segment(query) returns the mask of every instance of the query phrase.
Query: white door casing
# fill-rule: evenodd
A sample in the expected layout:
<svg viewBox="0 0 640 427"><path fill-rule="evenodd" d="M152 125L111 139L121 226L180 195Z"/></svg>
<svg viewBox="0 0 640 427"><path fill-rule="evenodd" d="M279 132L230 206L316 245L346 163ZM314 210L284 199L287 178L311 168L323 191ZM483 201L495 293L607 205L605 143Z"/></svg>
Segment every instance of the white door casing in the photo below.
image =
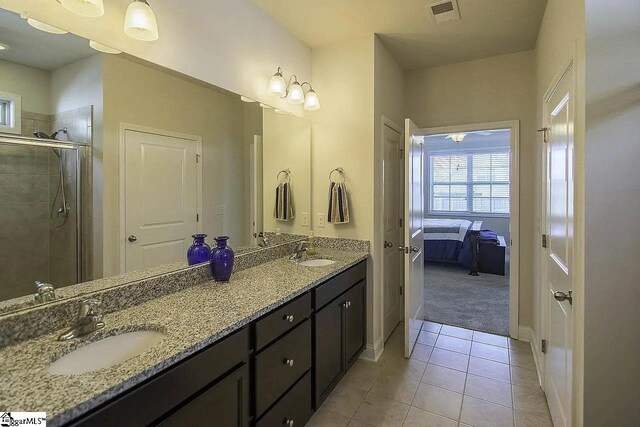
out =
<svg viewBox="0 0 640 427"><path fill-rule="evenodd" d="M545 356L544 387L554 425L568 427L572 425L573 336L573 311L570 299L564 299L560 293L569 294L573 289L574 261L574 86L573 64L570 64L546 98L544 107L545 115L546 165L546 194L545 231L547 244L543 251L543 257L545 265L544 299L547 305L547 352Z"/></svg>
<svg viewBox="0 0 640 427"><path fill-rule="evenodd" d="M122 236L124 249L124 265L122 270L128 272L186 259L186 251L192 242L191 235L198 231L197 218L199 211L199 187L198 170L199 140L179 137L160 131L151 131L123 128L122 141L124 170L123 179L124 200L123 213L124 232Z"/></svg>
<svg viewBox="0 0 640 427"><path fill-rule="evenodd" d="M263 220L263 153L262 136L258 135L254 135L254 140L250 146L250 226L250 235L248 240L257 244L258 240L257 238L259 233L264 231Z"/></svg>
<svg viewBox="0 0 640 427"><path fill-rule="evenodd" d="M424 169L423 138L416 135L418 127L409 119L405 119L405 134L404 189L405 193L404 206L404 218L406 223L404 227L404 310L405 346L405 357L410 357L418 336L424 313L424 250L423 230L424 210L423 189Z"/></svg>
<svg viewBox="0 0 640 427"><path fill-rule="evenodd" d="M383 236L384 240L383 249L383 269L384 273L383 296L383 328L384 340L387 340L403 316L402 311L403 305L401 289L402 283L403 254L397 248L403 245L402 229L400 222L403 213L402 198L403 193L402 160L403 143L401 131L393 128L383 120L382 129L383 169Z"/></svg>

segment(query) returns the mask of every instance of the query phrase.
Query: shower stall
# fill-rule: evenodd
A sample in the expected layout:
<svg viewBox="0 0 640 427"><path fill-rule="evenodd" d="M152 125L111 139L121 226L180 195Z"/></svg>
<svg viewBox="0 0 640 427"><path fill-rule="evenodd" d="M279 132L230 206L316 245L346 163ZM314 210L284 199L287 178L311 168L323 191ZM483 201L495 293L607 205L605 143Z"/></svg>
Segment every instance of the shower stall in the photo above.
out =
<svg viewBox="0 0 640 427"><path fill-rule="evenodd" d="M56 288L80 282L83 278L83 205L83 159L86 155L87 144L50 139L51 135L42 134L37 138L0 136L0 301L34 294L36 281L52 283Z"/></svg>

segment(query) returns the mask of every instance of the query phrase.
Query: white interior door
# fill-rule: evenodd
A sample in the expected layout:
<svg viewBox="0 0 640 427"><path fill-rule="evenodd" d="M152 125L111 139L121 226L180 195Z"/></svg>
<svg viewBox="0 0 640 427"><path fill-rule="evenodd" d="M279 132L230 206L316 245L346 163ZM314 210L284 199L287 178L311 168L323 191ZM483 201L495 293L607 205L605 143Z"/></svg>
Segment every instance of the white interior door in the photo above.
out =
<svg viewBox="0 0 640 427"><path fill-rule="evenodd" d="M573 227L574 150L573 71L571 66L547 99L545 108L547 128L545 132L547 167L546 225L547 247L545 251L546 271L546 281L545 288L548 312L547 350L545 364L545 390L551 414L555 426L571 426L572 406L572 378L573 316L571 302L571 295L573 271Z"/></svg>
<svg viewBox="0 0 640 427"><path fill-rule="evenodd" d="M383 124L383 210L384 232L383 259L384 283L383 294L384 322L384 341L388 339L394 329L402 319L402 276L403 260L402 253L398 250L398 246L403 246L403 237L400 222L402 218L402 202L401 198L403 183L401 163L403 143L400 132Z"/></svg>
<svg viewBox="0 0 640 427"><path fill-rule="evenodd" d="M125 177L125 225L126 229L125 242L125 271L131 271L186 259L186 251L192 242L191 235L197 231L197 141L139 131L124 130Z"/></svg>
<svg viewBox="0 0 640 427"><path fill-rule="evenodd" d="M424 255L423 226L424 212L423 189L423 141L421 137L416 136L417 126L409 119L405 119L405 157L404 168L405 172L404 187L405 192L404 207L404 217L406 223L404 229L404 317L405 339L405 357L409 357L415 345L422 321L424 308Z"/></svg>
<svg viewBox="0 0 640 427"><path fill-rule="evenodd" d="M257 244L258 233L264 231L263 222L263 160L262 137L255 134L253 143L251 143L250 152L250 227L251 233L250 240Z"/></svg>

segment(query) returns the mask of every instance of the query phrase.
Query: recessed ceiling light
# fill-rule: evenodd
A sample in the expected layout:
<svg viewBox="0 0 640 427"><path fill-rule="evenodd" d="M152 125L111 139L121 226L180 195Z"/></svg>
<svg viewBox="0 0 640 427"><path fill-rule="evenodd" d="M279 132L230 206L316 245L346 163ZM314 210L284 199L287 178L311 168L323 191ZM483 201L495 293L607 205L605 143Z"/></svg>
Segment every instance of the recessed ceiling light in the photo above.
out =
<svg viewBox="0 0 640 427"><path fill-rule="evenodd" d="M256 102L256 101L250 98L243 96L240 97L243 102L251 103Z"/></svg>
<svg viewBox="0 0 640 427"><path fill-rule="evenodd" d="M100 52L108 54L118 54L122 53L122 51L115 49L97 42L90 40L89 45L94 49Z"/></svg>
<svg viewBox="0 0 640 427"><path fill-rule="evenodd" d="M9 49L9 46L6 45L2 43L0 43L0 51Z"/></svg>

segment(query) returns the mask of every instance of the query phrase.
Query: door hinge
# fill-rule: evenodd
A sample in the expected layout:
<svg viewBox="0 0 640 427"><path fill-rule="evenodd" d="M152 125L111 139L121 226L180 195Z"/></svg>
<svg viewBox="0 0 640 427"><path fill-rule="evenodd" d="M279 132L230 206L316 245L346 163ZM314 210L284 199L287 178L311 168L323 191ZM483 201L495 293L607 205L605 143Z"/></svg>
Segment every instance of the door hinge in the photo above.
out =
<svg viewBox="0 0 640 427"><path fill-rule="evenodd" d="M196 214L196 222L199 222L199 214Z"/></svg>
<svg viewBox="0 0 640 427"><path fill-rule="evenodd" d="M404 149L402 148L399 149L400 159L403 159L404 157Z"/></svg>
<svg viewBox="0 0 640 427"><path fill-rule="evenodd" d="M541 342L541 349L542 353L546 354L547 352L547 341L546 339L542 339Z"/></svg>
<svg viewBox="0 0 640 427"><path fill-rule="evenodd" d="M402 229L403 225L403 218L399 218L399 227L401 227Z"/></svg>
<svg viewBox="0 0 640 427"><path fill-rule="evenodd" d="M399 287L399 294L402 295L403 295L403 287L401 284Z"/></svg>
<svg viewBox="0 0 640 427"><path fill-rule="evenodd" d="M548 244L547 234L543 234L542 237L542 246L543 248L547 248Z"/></svg>
<svg viewBox="0 0 640 427"><path fill-rule="evenodd" d="M548 127L544 127L540 129L538 129L538 132L542 132L543 134L543 141L544 143L548 143L548 133L550 128Z"/></svg>
<svg viewBox="0 0 640 427"><path fill-rule="evenodd" d="M196 154L196 163L200 163L199 162L201 156L200 154Z"/></svg>

